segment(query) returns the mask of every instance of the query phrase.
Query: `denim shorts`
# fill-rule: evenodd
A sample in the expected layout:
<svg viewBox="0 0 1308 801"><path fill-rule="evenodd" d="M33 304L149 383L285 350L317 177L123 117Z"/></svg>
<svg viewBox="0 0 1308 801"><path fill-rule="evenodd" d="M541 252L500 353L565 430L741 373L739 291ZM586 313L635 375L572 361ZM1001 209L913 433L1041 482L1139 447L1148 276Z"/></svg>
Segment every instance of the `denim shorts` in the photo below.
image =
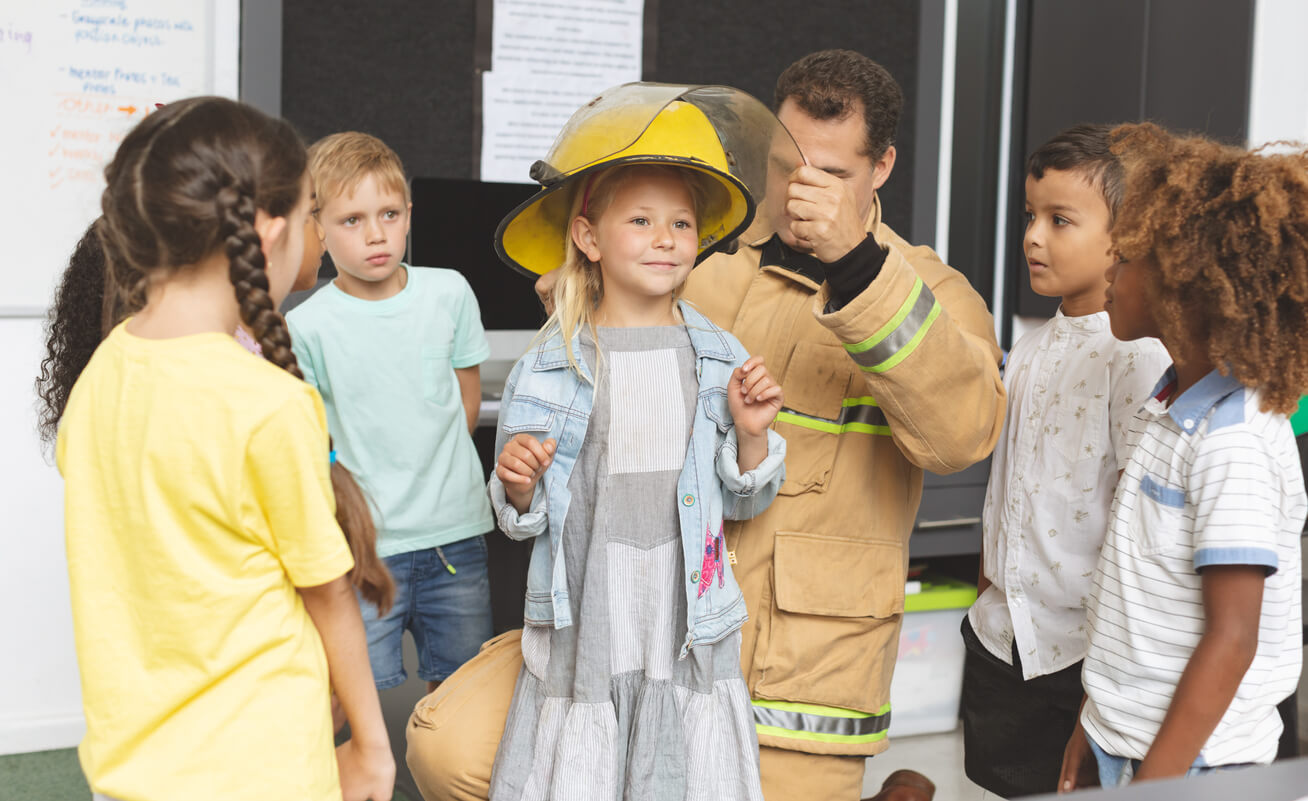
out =
<svg viewBox="0 0 1308 801"><path fill-rule="evenodd" d="M396 587L394 604L385 617L378 619L376 608L371 603L361 602L371 666L376 686L380 690L401 685L407 677L402 658L402 637L406 629L412 633L419 659L418 676L425 681L442 681L478 652L481 644L493 636L485 537L478 535L457 542L388 557L383 560L393 576Z"/></svg>
<svg viewBox="0 0 1308 801"><path fill-rule="evenodd" d="M1096 759L1101 787L1108 788L1124 786L1130 783L1142 761L1115 756L1107 753L1087 733L1086 738ZM1250 767L1249 763L1215 766L1210 766L1200 755L1184 775L1189 777L1212 772L1222 772Z"/></svg>

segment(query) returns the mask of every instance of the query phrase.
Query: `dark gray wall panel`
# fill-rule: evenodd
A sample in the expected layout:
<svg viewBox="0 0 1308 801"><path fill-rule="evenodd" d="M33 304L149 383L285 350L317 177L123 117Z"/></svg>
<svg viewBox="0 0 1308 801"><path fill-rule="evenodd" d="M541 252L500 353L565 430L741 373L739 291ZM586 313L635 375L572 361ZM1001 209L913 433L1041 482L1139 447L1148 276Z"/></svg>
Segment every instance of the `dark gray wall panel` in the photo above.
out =
<svg viewBox="0 0 1308 801"><path fill-rule="evenodd" d="M1029 23L1025 51L1019 44L1019 56L1025 58L1024 114L1013 123L1023 157L1062 129L1081 122L1111 123L1148 119L1178 131L1191 131L1230 141L1242 142L1247 128L1254 0L1101 0L1077 2L1062 0L1026 0ZM1024 174L1015 175L1012 191L1016 238L1008 259L1011 309L1021 316L1050 316L1058 301L1031 292L1020 247Z"/></svg>
<svg viewBox="0 0 1308 801"><path fill-rule="evenodd" d="M296 0L284 0L282 113L310 141L340 130L360 130L380 137L399 153L410 176L467 178L476 176L473 149L473 71L474 3L412 0L382 4L343 4Z"/></svg>
<svg viewBox="0 0 1308 801"><path fill-rule="evenodd" d="M477 10L473 1L435 3L428 0L398 0L365 12L359 6L284 0L282 113L310 140L338 130L355 129L376 134L397 150L412 177L476 178L474 102L479 92L474 60ZM841 46L862 52L884 64L902 85L907 100L899 131L899 162L883 193L889 223L905 235L911 230L919 8L910 0L878 0L854 4L837 0L816 0L799 5L765 5L739 0L706 3L695 0L660 0L650 7L657 19L656 46L644 79L673 82L724 83L740 87L769 102L776 76L793 60L813 50Z"/></svg>

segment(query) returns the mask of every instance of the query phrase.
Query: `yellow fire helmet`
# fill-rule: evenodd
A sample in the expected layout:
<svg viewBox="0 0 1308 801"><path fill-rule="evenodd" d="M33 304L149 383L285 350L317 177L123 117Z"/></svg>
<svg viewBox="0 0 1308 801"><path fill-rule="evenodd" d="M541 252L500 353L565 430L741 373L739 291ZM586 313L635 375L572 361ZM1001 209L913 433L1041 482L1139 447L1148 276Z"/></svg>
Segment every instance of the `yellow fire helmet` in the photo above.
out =
<svg viewBox="0 0 1308 801"><path fill-rule="evenodd" d="M495 236L495 251L509 266L533 279L561 266L565 258L575 196L591 173L617 165L660 164L688 167L714 177L716 190L698 213L699 252L696 264L712 253L734 245L755 218L756 201L765 195L768 171L788 171L804 161L796 144L768 107L746 93L730 87L631 83L609 89L573 114L556 139L545 159L532 164L531 177L543 186L539 192L510 212L498 226Z"/></svg>

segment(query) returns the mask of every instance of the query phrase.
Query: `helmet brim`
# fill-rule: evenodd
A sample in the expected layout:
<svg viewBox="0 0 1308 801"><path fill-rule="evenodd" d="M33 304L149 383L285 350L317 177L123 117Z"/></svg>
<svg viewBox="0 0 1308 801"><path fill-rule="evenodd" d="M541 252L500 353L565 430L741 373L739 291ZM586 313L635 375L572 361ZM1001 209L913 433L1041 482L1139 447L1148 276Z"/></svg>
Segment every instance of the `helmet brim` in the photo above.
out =
<svg viewBox="0 0 1308 801"><path fill-rule="evenodd" d="M605 161L572 173L567 179L545 187L511 211L500 223L495 233L494 246L497 255L515 271L534 279L561 266L566 257L577 191L584 185L588 176L599 171L621 166L646 165L672 166L695 170L713 179L721 190L722 199L697 215L699 229L700 245L695 264L733 244L749 227L755 217L756 205L751 193L740 179L697 160L681 157L641 154Z"/></svg>

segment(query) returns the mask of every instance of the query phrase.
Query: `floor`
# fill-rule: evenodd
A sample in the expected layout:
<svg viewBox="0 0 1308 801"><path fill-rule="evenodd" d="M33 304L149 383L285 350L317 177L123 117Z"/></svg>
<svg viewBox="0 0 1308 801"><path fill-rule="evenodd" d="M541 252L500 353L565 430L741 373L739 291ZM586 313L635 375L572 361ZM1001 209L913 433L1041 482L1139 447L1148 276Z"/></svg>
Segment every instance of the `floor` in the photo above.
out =
<svg viewBox="0 0 1308 801"><path fill-rule="evenodd" d="M885 777L896 769L911 768L929 777L937 786L936 798L942 801L990 801L999 797L987 793L967 779L963 772L963 748L961 727L949 732L896 738L887 752L868 761L864 787L865 798L876 793ZM0 756L0 798L28 801L85 801L90 795L73 748L27 754ZM422 686L415 681L403 687L383 693L383 705L393 739L398 731L399 773L394 801L421 801L403 764L403 728L415 693L420 697ZM1301 753L1308 755L1308 671L1301 679L1299 694ZM1304 660L1308 663L1308 647Z"/></svg>
<svg viewBox="0 0 1308 801"><path fill-rule="evenodd" d="M952 732L920 735L893 739L890 749L879 756L868 761L865 775L863 797L870 797L879 790L884 779L893 771L904 768L917 770L936 784L936 798L942 801L978 801L987 797L984 790L967 779L963 772L963 742L961 725ZM990 794L989 798L998 798Z"/></svg>
<svg viewBox="0 0 1308 801"><path fill-rule="evenodd" d="M936 784L936 800L945 801L992 801L1001 797L986 792L966 778L963 769L963 746L962 729L961 725L951 732L894 738L890 749L877 757L868 760L864 783L864 797L869 797L877 792L886 776L899 768L909 768L924 774ZM1300 754L1308 758L1308 669L1301 673L1298 695ZM1304 664L1308 667L1308 645L1304 650Z"/></svg>

